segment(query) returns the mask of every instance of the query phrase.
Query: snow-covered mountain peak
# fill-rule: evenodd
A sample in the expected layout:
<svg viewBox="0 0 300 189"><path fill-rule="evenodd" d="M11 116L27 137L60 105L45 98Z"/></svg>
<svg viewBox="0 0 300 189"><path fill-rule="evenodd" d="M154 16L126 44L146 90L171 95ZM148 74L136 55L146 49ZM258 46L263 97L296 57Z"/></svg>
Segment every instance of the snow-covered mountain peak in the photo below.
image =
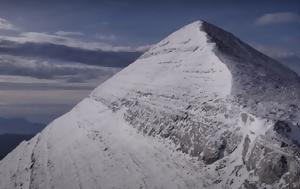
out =
<svg viewBox="0 0 300 189"><path fill-rule="evenodd" d="M262 54L229 33L204 21L198 21L184 27L173 33L154 46L133 63L95 89L92 93L69 112L51 123L44 131L29 142L24 142L0 163L0 188L7 189L21 188L25 189L54 188L74 189L107 188L239 188L300 188L300 161L300 80L298 76L277 62Z"/></svg>
<svg viewBox="0 0 300 189"><path fill-rule="evenodd" d="M199 96L199 90L205 90L210 93L214 93L223 97L230 94L231 86L231 75L226 65L221 62L214 51L216 44L208 42L207 34L201 30L202 21L198 21L184 27L173 33L155 45L137 60L114 77L97 88L91 95L96 98L101 98L107 94L111 100L115 95L118 99L124 96L128 96L128 92L133 90L142 92L153 91L153 95L159 95L172 96L179 101L186 101L186 97L181 96L194 94L194 97ZM110 87L112 84L119 86L114 88ZM136 98L134 94L131 98ZM207 98L212 98L210 94ZM154 103L155 99L150 100ZM195 100L193 97L189 100ZM162 103L160 99L158 103ZM205 87L209 88L207 91ZM199 100L205 100L204 98ZM126 83L124 84L125 79Z"/></svg>

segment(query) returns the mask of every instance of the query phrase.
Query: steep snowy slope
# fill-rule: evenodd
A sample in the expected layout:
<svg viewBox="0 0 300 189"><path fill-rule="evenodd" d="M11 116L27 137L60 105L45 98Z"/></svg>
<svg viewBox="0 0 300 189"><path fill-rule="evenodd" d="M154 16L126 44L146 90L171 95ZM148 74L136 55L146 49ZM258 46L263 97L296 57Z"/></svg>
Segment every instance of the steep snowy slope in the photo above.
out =
<svg viewBox="0 0 300 189"><path fill-rule="evenodd" d="M114 188L268 188L300 188L300 78L294 73L277 62L258 52L228 33L208 23L199 21L183 27L154 46L136 61L94 90L89 97L80 102L75 108L49 125L44 131L29 142L24 142L0 162L0 189L18 188L28 189L61 188L67 189Z"/></svg>

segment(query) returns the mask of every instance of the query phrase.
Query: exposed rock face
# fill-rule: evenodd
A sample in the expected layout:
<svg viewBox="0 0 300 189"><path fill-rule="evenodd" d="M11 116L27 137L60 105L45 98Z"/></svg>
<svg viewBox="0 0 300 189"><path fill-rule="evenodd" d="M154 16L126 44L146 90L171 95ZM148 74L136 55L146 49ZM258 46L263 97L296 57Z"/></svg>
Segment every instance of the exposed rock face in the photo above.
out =
<svg viewBox="0 0 300 189"><path fill-rule="evenodd" d="M194 188L300 188L300 79L296 74L275 61L255 50L229 33L208 23L199 21L186 26L172 34L154 46L136 61L94 90L88 99L93 102L89 106L103 106L112 111L111 115L121 115L123 121L139 131L139 135L144 134L145 138L154 137L162 143L169 143L175 145L177 152L186 154L197 159L196 164L203 165L193 173L188 167L190 162L181 168L180 178L173 178L178 184L174 186L168 185L168 176L172 176L170 172L164 172L165 180L148 183L151 179L145 176L143 186L150 188L160 187L167 188L177 187ZM31 142L37 145L27 147L34 151L30 154L31 170L29 188L38 188L45 183L51 183L51 179L58 178L50 175L63 173L60 169L51 170L53 166L64 159L61 149L51 143L62 135L55 132L51 134L50 130L58 130L59 125L63 126L64 117L54 126L49 126L41 135ZM90 126L98 132L91 138L97 138L108 126L116 124L113 120L105 122L105 127L93 127L102 123L95 122L96 118L90 119L85 127L88 132ZM3 182L1 176L8 178L9 172L15 172L9 165L9 155L0 165L0 169L6 166L6 171L0 174L0 187ZM154 160L159 157L164 160L163 152L147 151L148 156ZM44 158L44 149L56 149L55 159L50 157ZM124 177L124 173L120 171L115 174L126 183L132 183L133 177ZM65 148L83 142L70 136ZM69 188L68 179L60 185L53 183L53 187L62 186ZM113 147L106 146L101 149L101 153L108 153ZM124 140L124 144L132 145L140 142L132 140ZM139 173L145 175L149 174L150 167L142 169ZM125 154L140 153L145 151L133 151L123 150ZM86 112L87 107L78 105L79 112ZM72 167L83 167L78 162L74 161ZM191 172L192 177L181 174L187 170ZM97 177L98 172L92 174L87 171L91 178ZM120 184L119 187L135 187L136 185L124 185ZM78 123L82 123L81 114L76 119ZM95 108L95 112L107 112L103 110ZM113 172L111 168L107 168L106 174ZM198 179L197 173L201 173L202 180ZM41 176L47 173L47 181ZM110 186L102 183L94 186ZM180 185L182 180L189 185ZM72 153L76 153L82 148L78 148ZM87 156L93 152L86 150ZM76 177L82 178L80 171ZM104 137L110 138L115 134L108 135ZM73 109L70 115L76 114ZM65 128L74 129L71 125ZM113 160L107 161L113 164ZM117 150L113 153L118 154Z"/></svg>
<svg viewBox="0 0 300 189"><path fill-rule="evenodd" d="M288 164L299 162L299 125L300 80L297 75L274 60L259 52L223 30L205 22L190 25L176 32L157 44L132 65L107 83L122 83L125 95L119 95L112 92L107 93L114 94L114 98L107 98L105 92L111 90L103 84L91 95L109 105L114 104L115 109L126 106L127 110L124 116L129 123L145 134L171 139L177 145L179 150L203 160L206 164L210 165L222 159L231 161L226 166L227 172L232 167L246 167L248 176L243 176L251 186L261 187L265 184L280 188L284 187L292 188L300 183L290 182L282 184L280 179L286 174L294 178L298 176L296 172L289 172ZM219 179L226 183L233 177L224 173ZM144 78L136 81L127 78L131 74ZM167 78L171 71L172 77L170 84ZM292 130L297 139L289 134ZM239 179L240 185L244 183L243 179ZM205 38L198 37L201 32ZM147 85L141 84L148 79ZM272 172L269 177L266 175Z"/></svg>

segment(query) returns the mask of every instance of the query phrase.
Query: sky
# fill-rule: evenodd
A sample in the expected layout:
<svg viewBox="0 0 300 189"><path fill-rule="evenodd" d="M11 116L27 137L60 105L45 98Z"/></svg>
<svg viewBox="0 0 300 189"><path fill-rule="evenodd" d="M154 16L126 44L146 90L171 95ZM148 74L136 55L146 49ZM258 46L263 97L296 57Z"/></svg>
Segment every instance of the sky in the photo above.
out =
<svg viewBox="0 0 300 189"><path fill-rule="evenodd" d="M47 123L70 109L94 88L132 62L151 46L179 28L196 20L204 20L223 28L257 49L278 60L300 74L300 1L289 0L231 1L213 0L209 1L175 0L139 0L87 0L83 1L43 0L0 0L0 117L9 118L24 118L34 122Z"/></svg>

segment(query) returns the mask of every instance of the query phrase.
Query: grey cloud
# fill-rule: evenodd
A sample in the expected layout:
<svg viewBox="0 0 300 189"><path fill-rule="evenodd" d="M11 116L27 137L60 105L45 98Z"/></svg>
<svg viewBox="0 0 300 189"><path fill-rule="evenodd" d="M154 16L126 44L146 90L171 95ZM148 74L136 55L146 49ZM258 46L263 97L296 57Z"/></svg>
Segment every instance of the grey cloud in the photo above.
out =
<svg viewBox="0 0 300 189"><path fill-rule="evenodd" d="M291 23L295 23L299 24L300 22L300 18L299 14L292 12L274 12L276 13L271 13L265 14L258 18L257 19L255 23L258 25L267 25L274 24Z"/></svg>
<svg viewBox="0 0 300 189"><path fill-rule="evenodd" d="M125 67L131 63L139 57L143 53L139 52L119 52L111 51L89 50L80 48L70 47L68 46L49 43L34 43L30 42L22 43L6 40L0 40L0 54L7 54L16 56L33 57L48 58L57 59L65 61L79 62L84 64L111 67Z"/></svg>
<svg viewBox="0 0 300 189"><path fill-rule="evenodd" d="M79 84L73 85L62 85L55 83L32 83L34 84L26 83L18 83L4 82L0 82L0 90L2 91L6 90L21 91L30 90L35 91L44 90L42 91L57 90L71 90L69 91L78 90L83 90L83 91L87 90L91 90L96 87L93 85L77 85Z"/></svg>
<svg viewBox="0 0 300 189"><path fill-rule="evenodd" d="M9 75L28 76L41 79L59 79L63 81L72 82L85 82L88 80L95 79L101 76L111 76L115 72L116 68L104 68L96 66L90 66L72 62L62 62L53 60L31 59L25 58L6 55L0 55L0 74L5 75Z"/></svg>

